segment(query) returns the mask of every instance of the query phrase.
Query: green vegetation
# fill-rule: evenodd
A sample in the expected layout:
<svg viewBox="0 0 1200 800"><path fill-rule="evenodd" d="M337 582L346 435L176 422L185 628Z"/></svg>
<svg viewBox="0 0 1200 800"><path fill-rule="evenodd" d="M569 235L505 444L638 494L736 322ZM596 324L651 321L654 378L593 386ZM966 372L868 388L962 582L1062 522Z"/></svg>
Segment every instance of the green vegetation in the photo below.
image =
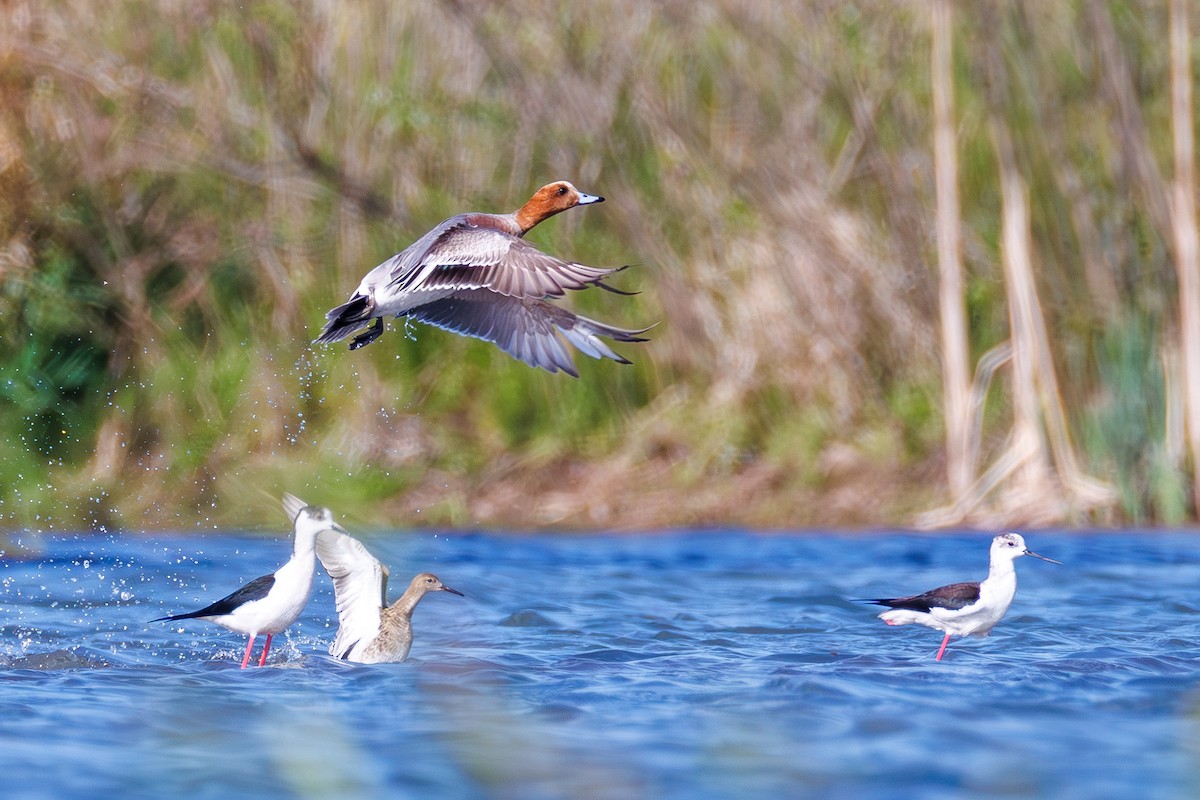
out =
<svg viewBox="0 0 1200 800"><path fill-rule="evenodd" d="M237 4L15 0L0 12L0 398L0 524L7 528L281 526L276 497L284 490L327 504L357 524L639 528L663 525L909 524L920 511L945 503L934 225L928 10L924 3L569 3L351 3L269 0ZM1034 266L1068 421L1087 470L1119 487L1119 502L1077 522L1177 523L1194 518L1183 445L1170 430L1177 312L1164 178L1172 172L1164 12L1152 3L999 3L956 10L954 77L971 359L1009 338L1000 256L1000 195L990 119L1006 121L1031 198ZM365 351L308 347L327 309L346 298L363 273L453 212L513 210L540 184L563 177L609 202L557 216L530 236L549 251L596 265L636 264L615 283L643 293L631 299L591 290L567 301L615 325L659 324L647 345L619 347L634 367L579 358L580 380L533 371L486 344L403 322ZM1002 449L1009 409L1003 369L984 407L983 459ZM1021 522L1020 508L997 500L989 516Z"/></svg>

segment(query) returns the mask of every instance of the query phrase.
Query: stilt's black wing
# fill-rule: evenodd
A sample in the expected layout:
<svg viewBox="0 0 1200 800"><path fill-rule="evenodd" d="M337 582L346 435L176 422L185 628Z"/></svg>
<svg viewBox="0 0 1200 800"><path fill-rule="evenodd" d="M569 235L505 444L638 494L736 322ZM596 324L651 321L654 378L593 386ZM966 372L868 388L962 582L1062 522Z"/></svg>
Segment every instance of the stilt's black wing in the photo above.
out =
<svg viewBox="0 0 1200 800"><path fill-rule="evenodd" d="M160 618L152 621L168 621L185 619L214 617L228 614L246 603L266 597L275 582L275 578L273 574L260 577L246 584L231 594L198 611Z"/></svg>
<svg viewBox="0 0 1200 800"><path fill-rule="evenodd" d="M976 582L967 582L948 585L917 595L907 597L870 599L863 601L894 608L913 610L927 613L934 608L953 610L964 608L978 601L980 596L980 584Z"/></svg>

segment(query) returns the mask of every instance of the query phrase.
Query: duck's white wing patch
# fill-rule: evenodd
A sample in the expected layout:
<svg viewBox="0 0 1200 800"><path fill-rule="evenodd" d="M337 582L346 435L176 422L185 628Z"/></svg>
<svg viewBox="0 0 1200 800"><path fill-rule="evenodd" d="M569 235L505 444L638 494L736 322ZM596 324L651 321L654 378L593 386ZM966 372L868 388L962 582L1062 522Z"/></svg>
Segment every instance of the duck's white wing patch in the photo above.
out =
<svg viewBox="0 0 1200 800"><path fill-rule="evenodd" d="M465 251L460 255L454 252L440 253L440 258L423 277L420 288L425 290L450 289L486 289L497 294L524 300L563 296L566 290L582 290L625 268L600 268L554 258L540 251L524 240L500 234L507 246L502 253L497 247L493 251L473 253Z"/></svg>
<svg viewBox="0 0 1200 800"><path fill-rule="evenodd" d="M330 650L333 655L343 657L360 642L365 644L376 637L380 628L381 610L386 603L387 568L372 556L361 542L345 534L330 529L318 534L316 544L317 556L334 583L335 600L339 618L339 629Z"/></svg>
<svg viewBox="0 0 1200 800"><path fill-rule="evenodd" d="M466 268L466 274L459 277L462 288L480 287L479 279L470 275L472 270L499 263L504 259L510 247L521 240L509 233L490 226L481 226L472 222L470 218L487 215L459 215L444 222L426 234L410 247L376 270L387 267L387 292L423 291L438 288L427 284L431 276L451 267ZM445 285L448 280L442 279L439 284Z"/></svg>

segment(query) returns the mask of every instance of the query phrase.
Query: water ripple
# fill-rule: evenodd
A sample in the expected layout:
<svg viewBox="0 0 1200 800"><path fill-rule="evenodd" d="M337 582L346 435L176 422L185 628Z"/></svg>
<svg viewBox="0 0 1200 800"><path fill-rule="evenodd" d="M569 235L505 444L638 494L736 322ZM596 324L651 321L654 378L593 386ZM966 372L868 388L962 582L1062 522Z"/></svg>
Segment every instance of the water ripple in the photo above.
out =
<svg viewBox="0 0 1200 800"><path fill-rule="evenodd" d="M1020 585L1012 611L988 639L953 640L942 663L932 660L942 636L920 627L887 628L856 597L906 593L985 574L988 536L980 535L797 536L710 532L646 537L378 534L368 544L397 576L430 568L468 596L460 602L425 601L418 610L412 659L403 665L347 665L325 651L335 629L331 590L323 574L298 625L276 638L268 668L241 671L242 638L203 622L149 623L156 616L205 603L278 565L290 549L288 541L215 535L147 538L44 537L39 555L0 559L0 752L6 797L77 796L316 796L332 785L339 797L430 795L462 797L717 797L956 798L969 797L1170 798L1200 796L1200 537L1182 534L1028 535L1032 548L1067 563L1017 562Z"/></svg>

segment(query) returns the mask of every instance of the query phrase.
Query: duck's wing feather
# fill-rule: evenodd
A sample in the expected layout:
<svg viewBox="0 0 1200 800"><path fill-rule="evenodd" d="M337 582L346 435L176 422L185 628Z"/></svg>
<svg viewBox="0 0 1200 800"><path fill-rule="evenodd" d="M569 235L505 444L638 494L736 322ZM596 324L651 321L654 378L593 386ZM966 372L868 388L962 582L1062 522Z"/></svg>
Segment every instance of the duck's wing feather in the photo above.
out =
<svg viewBox="0 0 1200 800"><path fill-rule="evenodd" d="M395 258L389 269L390 291L434 291L446 289L484 289L506 296L523 299L536 299L562 296L566 290L578 290L601 283L602 279L626 267L600 268L563 260L547 255L525 240L505 230L486 224L489 219L486 215L464 215L445 222Z"/></svg>
<svg viewBox="0 0 1200 800"><path fill-rule="evenodd" d="M343 657L360 641L373 639L379 633L381 609L385 606L388 574L387 568L372 556L362 543L350 536L334 530L327 530L317 534L316 553L322 565L333 581L340 628L330 649L331 654Z"/></svg>
<svg viewBox="0 0 1200 800"><path fill-rule="evenodd" d="M572 376L578 376L568 349L559 334L582 352L594 358L606 358L625 364L631 363L611 349L600 337L605 337L622 342L642 342L645 329L635 330L619 328L595 321L543 300L525 300L491 293L485 290L467 290L414 309L407 315L423 322L460 334L491 342L518 360L553 373L560 370Z"/></svg>
<svg viewBox="0 0 1200 800"><path fill-rule="evenodd" d="M980 596L980 584L976 582L965 582L945 586L917 595L898 598L886 598L872 599L864 601L894 608L913 610L927 613L935 608L950 610L957 610L968 606L978 601Z"/></svg>
<svg viewBox="0 0 1200 800"><path fill-rule="evenodd" d="M380 285L387 284L388 291L401 292L423 289L428 276L442 268L453 266L472 268L497 263L503 259L513 241L521 241L510 233L488 226L482 226L469 220L472 215L459 215L442 222L403 251L374 269L364 280Z"/></svg>
<svg viewBox="0 0 1200 800"><path fill-rule="evenodd" d="M477 264L447 264L430 271L421 287L426 289L453 288L483 288L502 295L520 299L537 299L563 296L566 290L581 290L600 283L604 278L627 267L608 268L594 267L549 256L523 240L515 239L502 259L491 263Z"/></svg>

